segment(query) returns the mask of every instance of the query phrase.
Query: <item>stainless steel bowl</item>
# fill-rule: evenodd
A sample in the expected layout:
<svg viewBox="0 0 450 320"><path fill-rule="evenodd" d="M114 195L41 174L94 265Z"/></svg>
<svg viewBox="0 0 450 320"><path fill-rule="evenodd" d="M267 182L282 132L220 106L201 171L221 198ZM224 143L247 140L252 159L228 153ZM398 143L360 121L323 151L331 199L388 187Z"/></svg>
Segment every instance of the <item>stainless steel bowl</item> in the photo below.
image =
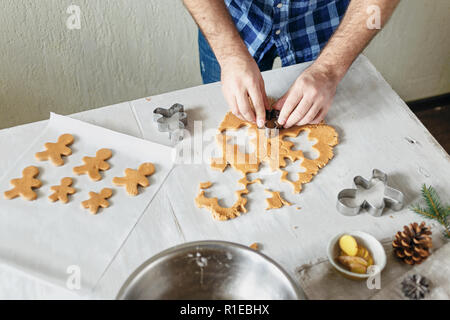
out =
<svg viewBox="0 0 450 320"><path fill-rule="evenodd" d="M142 264L126 281L119 292L117 299L136 299L140 300L153 299L185 300L210 299L228 300L241 299L245 300L252 299L303 299L304 295L291 278L279 265L266 256L245 246L233 243L220 241L200 241L179 245L159 253Z"/></svg>

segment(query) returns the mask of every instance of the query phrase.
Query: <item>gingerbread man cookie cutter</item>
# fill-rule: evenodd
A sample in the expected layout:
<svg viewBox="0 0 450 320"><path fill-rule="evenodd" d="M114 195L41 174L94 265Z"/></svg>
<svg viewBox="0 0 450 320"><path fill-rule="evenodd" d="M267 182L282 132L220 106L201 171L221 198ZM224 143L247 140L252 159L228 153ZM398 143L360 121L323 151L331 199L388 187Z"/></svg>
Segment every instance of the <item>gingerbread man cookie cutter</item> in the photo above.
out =
<svg viewBox="0 0 450 320"><path fill-rule="evenodd" d="M404 201L404 195L402 192L387 185L387 174L377 169L373 169L371 180L367 180L360 176L357 176L353 178L355 189L345 189L339 192L337 196L337 210L342 214L348 216L357 216L362 210L366 210L371 215L375 217L380 217L382 214L385 207L388 207L395 211L399 210L403 207ZM368 190L372 187L371 181L378 180L382 182L384 187L383 198L379 206L374 205L365 199L361 204L353 206L345 203L345 199L354 199L356 196L358 186Z"/></svg>
<svg viewBox="0 0 450 320"><path fill-rule="evenodd" d="M168 109L162 108L156 108L153 112L153 119L156 123L159 131L162 132L168 132L170 140L174 143L176 143L182 140L184 136L183 131L187 125L187 114L184 110L184 106L180 104L176 103Z"/></svg>

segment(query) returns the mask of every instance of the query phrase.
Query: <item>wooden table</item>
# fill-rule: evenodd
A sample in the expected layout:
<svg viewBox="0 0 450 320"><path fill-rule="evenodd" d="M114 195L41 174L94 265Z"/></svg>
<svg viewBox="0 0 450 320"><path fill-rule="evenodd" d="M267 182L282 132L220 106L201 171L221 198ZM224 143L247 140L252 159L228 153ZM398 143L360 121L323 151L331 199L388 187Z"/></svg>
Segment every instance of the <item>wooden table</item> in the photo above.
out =
<svg viewBox="0 0 450 320"><path fill-rule="evenodd" d="M423 183L431 184L442 193L450 191L450 163L448 155L365 57L361 56L354 64L340 85L333 105L326 120L337 129L341 142L335 149L335 158L297 195L292 194L290 186L280 183L277 175L261 174L270 188L283 191L285 198L296 205L271 212L265 211L265 194L261 185L250 186L248 213L232 221L222 222L213 220L210 213L193 205L199 182L211 180L216 184L211 194L221 196L226 206L234 202L233 193L237 188L237 173L228 168L223 174L210 169L208 164L177 164L160 191L148 207L137 225L102 277L93 293L93 298L114 298L121 285L132 271L148 258L165 249L183 242L210 239L232 241L247 245L257 242L262 245L262 252L273 258L295 277L296 267L325 256L328 238L346 230L363 230L380 239L391 237L405 224L422 219L409 211L407 207L420 199L420 188ZM164 141L165 137L156 132L150 116L154 105L168 106L176 102L184 103L189 115L191 130L194 120L203 120L203 129L216 128L227 111L227 107L218 84L211 84L152 97L151 101L140 100L118 104L73 115L73 117L127 134L159 142ZM351 187L354 175L362 175L369 178L373 167L389 173L388 184L405 192L406 207L400 212L386 211L382 217L376 218L363 214L357 217L344 217L335 210L336 195L341 189ZM41 281L2 265L0 271L0 298L78 298L77 294ZM35 136L46 126L46 120L0 131L0 173L10 167ZM309 64L302 64L263 73L268 94L275 97L281 96L295 79Z"/></svg>

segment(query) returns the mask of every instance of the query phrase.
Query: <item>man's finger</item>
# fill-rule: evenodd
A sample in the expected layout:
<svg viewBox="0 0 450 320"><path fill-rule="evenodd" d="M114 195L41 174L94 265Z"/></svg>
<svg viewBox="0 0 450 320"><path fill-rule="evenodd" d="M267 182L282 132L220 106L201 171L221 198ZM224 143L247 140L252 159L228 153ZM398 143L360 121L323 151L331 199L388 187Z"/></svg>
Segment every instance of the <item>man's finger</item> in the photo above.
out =
<svg viewBox="0 0 450 320"><path fill-rule="evenodd" d="M324 108L322 108L318 114L316 116L314 120L309 123L313 124L317 124L321 123L324 119L327 113L327 110Z"/></svg>
<svg viewBox="0 0 450 320"><path fill-rule="evenodd" d="M263 79L261 77L260 83L261 93L263 98L264 108L266 109L270 109L270 104L269 99L266 92L265 88L265 84Z"/></svg>
<svg viewBox="0 0 450 320"><path fill-rule="evenodd" d="M300 102L296 108L291 114L287 120L284 126L285 128L289 128L291 127L300 121L308 112L311 108L312 104L312 100L306 97L303 97Z"/></svg>
<svg viewBox="0 0 450 320"><path fill-rule="evenodd" d="M272 108L277 110L281 110L289 94L289 91L286 93L272 105Z"/></svg>
<svg viewBox="0 0 450 320"><path fill-rule="evenodd" d="M270 110L271 108L271 104L273 103L273 99L269 99L265 91L265 87L264 90L263 96L264 102L264 107L265 109Z"/></svg>
<svg viewBox="0 0 450 320"><path fill-rule="evenodd" d="M253 105L254 109L256 113L256 121L257 125L260 129L264 127L265 119L265 107L263 95L261 91L256 88L250 88L249 91L249 96Z"/></svg>
<svg viewBox="0 0 450 320"><path fill-rule="evenodd" d="M229 99L231 100L230 107L233 114L237 117L241 119L243 119L242 115L240 113L237 105L236 100L234 96L233 96Z"/></svg>
<svg viewBox="0 0 450 320"><path fill-rule="evenodd" d="M228 105L232 113L236 116L240 118L242 117L239 112L237 105L235 96L230 94L226 91L224 91L223 94Z"/></svg>
<svg viewBox="0 0 450 320"><path fill-rule="evenodd" d="M278 118L278 123L283 126L285 125L288 119L295 108L298 104L302 97L301 95L297 95L293 93L291 93L286 99L284 104L281 109L280 114Z"/></svg>
<svg viewBox="0 0 450 320"><path fill-rule="evenodd" d="M300 125L305 125L310 123L314 120L317 115L321 110L321 105L315 104L314 104L309 110L307 114L297 123L300 127Z"/></svg>
<svg viewBox="0 0 450 320"><path fill-rule="evenodd" d="M248 96L247 92L242 92L237 95L236 98L238 106L238 109L240 113L244 118L247 121L251 122L255 122L255 115L253 109L250 104L249 96Z"/></svg>

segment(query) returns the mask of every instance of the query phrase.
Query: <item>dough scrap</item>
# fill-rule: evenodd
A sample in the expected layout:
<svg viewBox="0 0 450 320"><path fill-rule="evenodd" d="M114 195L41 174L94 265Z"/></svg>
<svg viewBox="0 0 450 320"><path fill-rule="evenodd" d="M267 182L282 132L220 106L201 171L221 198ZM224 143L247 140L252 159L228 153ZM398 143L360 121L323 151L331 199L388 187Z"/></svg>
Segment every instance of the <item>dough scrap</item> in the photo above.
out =
<svg viewBox="0 0 450 320"><path fill-rule="evenodd" d="M243 213L247 212L245 205L248 200L241 195L249 192L244 190L235 191L235 193L238 199L232 207L227 208L220 206L218 202L218 198L209 198L205 196L205 191L203 190L196 196L195 200L197 207L201 208L205 208L209 210L212 214L214 219L222 221L235 218L239 216Z"/></svg>
<svg viewBox="0 0 450 320"><path fill-rule="evenodd" d="M71 186L73 182L72 178L68 177L66 177L61 180L61 184L58 186L52 186L50 189L55 192L48 197L51 202L60 201L63 203L67 203L68 201L68 195L71 195L77 192L74 188L70 187Z"/></svg>
<svg viewBox="0 0 450 320"><path fill-rule="evenodd" d="M42 182L36 178L39 174L39 169L34 166L29 166L22 171L22 178L13 179L9 182L13 188L9 190L4 192L4 197L7 199L13 199L19 196L29 201L37 199L37 194L33 190L33 188L39 188L42 186Z"/></svg>
<svg viewBox="0 0 450 320"><path fill-rule="evenodd" d="M247 186L254 183L261 183L261 179L256 179L250 182L245 175L244 177L237 182L244 186L244 189L236 191L235 194L237 198L236 202L232 206L228 208L220 206L218 202L218 198L208 198L205 194L205 190L201 190L195 199L196 206L200 208L205 208L211 212L214 219L224 221L229 219L233 219L241 215L241 213L246 213L247 211L245 207L247 200L243 195L249 193ZM207 189L211 187L212 183L207 187L201 186L205 184L200 184L200 189Z"/></svg>
<svg viewBox="0 0 450 320"><path fill-rule="evenodd" d="M113 192L112 189L108 188L104 188L98 193L93 192L89 192L90 199L86 200L81 203L83 207L87 209L89 208L91 213L95 215L98 211L100 207L105 208L109 207L109 203L106 199L110 198L111 197Z"/></svg>
<svg viewBox="0 0 450 320"><path fill-rule="evenodd" d="M273 193L271 190L267 189L265 191L273 196L270 196L272 197L266 199L268 206L266 209L267 210L276 209L280 208L284 206L291 206L292 204L281 197L280 192L274 191Z"/></svg>
<svg viewBox="0 0 450 320"><path fill-rule="evenodd" d="M36 159L40 161L44 161L49 160L56 166L60 166L64 165L64 161L62 156L68 156L72 154L72 150L68 146L74 142L74 137L70 134L62 134L58 139L57 143L45 143L44 147L45 147L46 151L39 152L35 154Z"/></svg>
<svg viewBox="0 0 450 320"><path fill-rule="evenodd" d="M312 148L316 150L320 155L315 159L307 159L300 150L302 162L300 163L300 167L304 168L305 172L297 172L298 180L292 181L287 178L288 172L285 170L279 169L282 172L281 181L289 183L293 186L294 193L300 193L302 189L302 185L311 181L314 176L318 173L319 169L323 168L334 156L333 149L338 143L338 135L333 127L324 124L310 125L299 127L301 129L296 136L305 129L308 133L308 140L316 140L317 142Z"/></svg>
<svg viewBox="0 0 450 320"><path fill-rule="evenodd" d="M200 183L199 188L202 189L208 189L212 186L212 182L207 181L209 182L204 182Z"/></svg>
<svg viewBox="0 0 450 320"><path fill-rule="evenodd" d="M243 121L229 112L219 127L219 133L216 138L218 144L222 151L222 158L212 158L211 167L214 169L223 171L229 166L245 175L249 173L257 172L261 162L266 162L273 171L278 170L282 172L281 181L289 183L293 186L294 193L299 193L303 184L311 181L314 175L318 173L319 169L325 166L333 156L333 147L338 144L338 135L334 128L328 125L324 124L297 126L280 130L278 136L272 137L266 137L263 130L259 130L255 124ZM227 144L230 138L222 132L229 130L237 130L247 125L249 134L256 136L251 141L256 150L252 154L242 153L237 145ZM303 131L308 132L308 140L317 142L311 147L320 155L315 159L307 159L301 150L292 150L295 144L292 141L284 140L285 137L296 137ZM287 166L286 159L288 159L292 162L302 160L300 166L306 170L298 173L299 180L292 181L287 178L288 172L282 169Z"/></svg>
<svg viewBox="0 0 450 320"><path fill-rule="evenodd" d="M115 185L120 186L125 186L127 192L130 196L134 196L138 195L139 191L138 190L138 186L144 187L148 187L150 185L149 181L147 177L151 175L155 172L155 166L151 163L142 163L137 170L132 169L128 168L125 171L125 177L114 177L112 181Z"/></svg>
<svg viewBox="0 0 450 320"><path fill-rule="evenodd" d="M247 180L247 174L258 172L261 162L267 163L272 171L281 171L281 181L292 185L294 194L301 192L303 184L310 182L320 169L325 166L334 155L332 148L338 144L338 134L334 128L323 123L315 125L294 126L287 129L281 129L277 136L266 137L265 130L258 129L256 125L242 120L228 112L220 125L216 137L217 144L222 151L222 156L211 159L211 168L223 172L229 166L244 175L238 182L244 185L245 189L237 191L238 199L232 208L223 208L219 206L217 198L207 198L202 190L195 200L198 207L204 207L211 211L216 219L223 220L231 219L239 216L241 212L247 212L245 207L247 200L242 196L249 193L247 187L249 183L262 182L258 179L251 182ZM251 137L250 142L255 146L255 151L251 153L244 153L240 151L238 145L229 143L231 137L224 134L226 130L235 131L245 126L247 127L248 133ZM319 155L316 159L307 159L301 150L293 150L294 142L284 139L288 137L295 138L303 131L307 132L308 140L316 142L312 147ZM288 171L284 169L287 165L286 158L293 162L300 160L300 167L304 172L297 172L298 178L295 182L288 179ZM288 203L279 196L280 207ZM273 198L279 199L274 196L267 201Z"/></svg>
<svg viewBox="0 0 450 320"><path fill-rule="evenodd" d="M105 171L109 169L110 165L105 161L111 158L112 154L111 150L107 149L101 149L96 152L96 157L85 157L82 159L85 164L81 166L75 167L73 168L73 172L78 175L86 174L87 173L92 180L97 181L101 180L102 177L99 171Z"/></svg>

